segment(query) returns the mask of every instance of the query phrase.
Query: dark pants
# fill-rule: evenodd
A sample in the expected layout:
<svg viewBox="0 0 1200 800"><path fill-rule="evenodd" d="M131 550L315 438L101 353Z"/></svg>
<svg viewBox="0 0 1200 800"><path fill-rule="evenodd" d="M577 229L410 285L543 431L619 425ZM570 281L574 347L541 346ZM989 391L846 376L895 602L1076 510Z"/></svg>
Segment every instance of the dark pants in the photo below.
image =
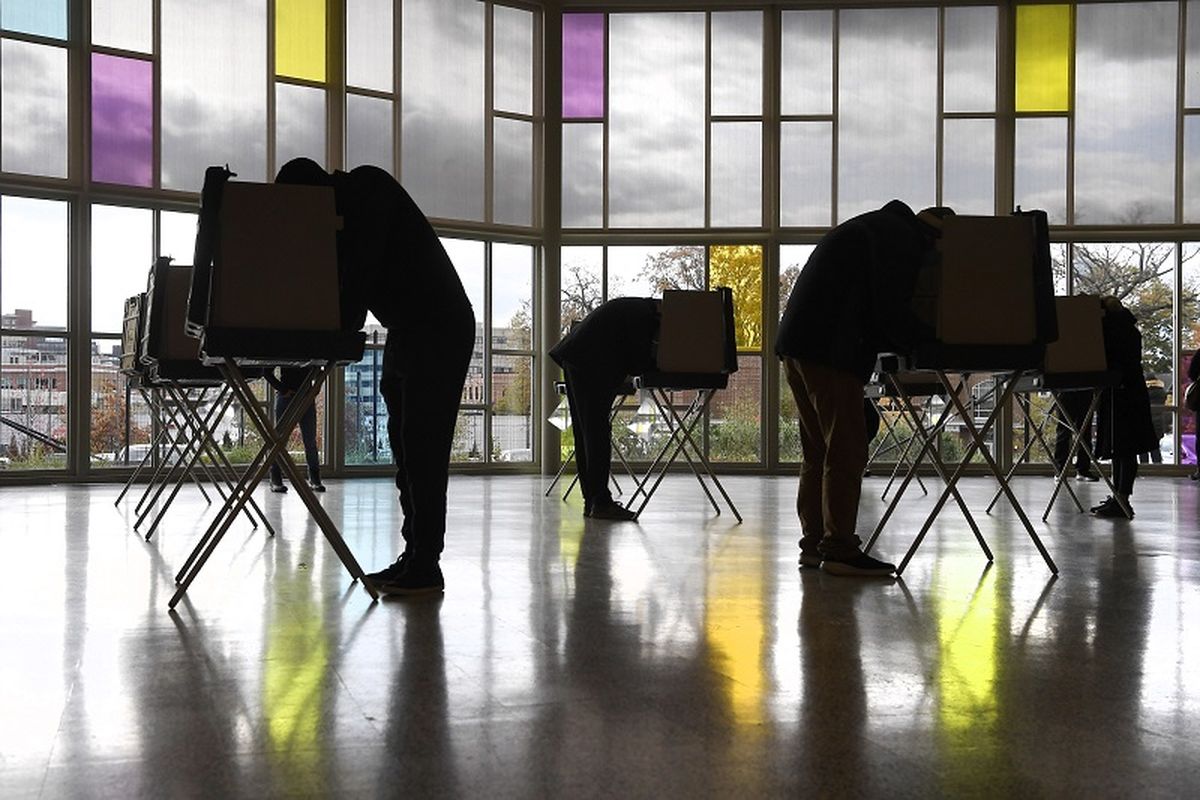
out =
<svg viewBox="0 0 1200 800"><path fill-rule="evenodd" d="M309 480L315 483L320 483L320 456L316 439L316 413L315 404L310 404L301 417L298 424L304 448ZM288 405L294 396L292 393L276 392L274 409L276 424L284 415ZM282 470L277 462L272 462L270 469L270 482L279 485L282 481Z"/></svg>
<svg viewBox="0 0 1200 800"><path fill-rule="evenodd" d="M1091 403L1092 395L1091 391L1065 391L1057 394L1056 397L1061 411L1065 412L1075 425L1082 421ZM1054 464L1060 472L1065 465L1069 452L1072 434L1069 426L1060 423L1056 425L1054 452ZM1091 461L1081 446L1076 453L1075 468L1078 473L1086 473L1090 471ZM1091 446L1091 423L1082 432L1082 440Z"/></svg>
<svg viewBox="0 0 1200 800"><path fill-rule="evenodd" d="M784 358L787 379L798 407L802 460L797 501L797 510L802 531L800 550L832 558L849 557L859 552L861 542L855 531L868 443L863 406L863 383L855 375L819 364L790 358Z"/></svg>
<svg viewBox="0 0 1200 800"><path fill-rule="evenodd" d="M590 370L564 362L563 368L572 420L575 458L586 509L613 503L613 499L608 487L611 464L611 416L612 406L622 387L626 376L599 375Z"/></svg>
<svg viewBox="0 0 1200 800"><path fill-rule="evenodd" d="M437 563L444 546L449 465L461 397L475 342L475 322L470 312L451 321L441 320L436 328L417 331L389 329L384 353L380 386L388 411L388 436L397 470L395 479L404 519L401 531L405 542L405 552L418 562Z"/></svg>
<svg viewBox="0 0 1200 800"><path fill-rule="evenodd" d="M1119 494L1127 496L1131 494L1138 470L1138 461L1136 456L1130 455L1114 455L1112 459L1113 471L1113 482L1115 491Z"/></svg>

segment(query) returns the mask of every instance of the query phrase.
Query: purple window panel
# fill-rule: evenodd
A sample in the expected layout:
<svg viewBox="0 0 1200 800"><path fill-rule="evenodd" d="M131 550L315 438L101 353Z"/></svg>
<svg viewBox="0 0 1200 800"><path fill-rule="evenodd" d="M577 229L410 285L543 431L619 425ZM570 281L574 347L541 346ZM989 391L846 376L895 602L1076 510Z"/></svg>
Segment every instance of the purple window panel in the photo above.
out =
<svg viewBox="0 0 1200 800"><path fill-rule="evenodd" d="M598 13L583 14L564 14L562 18L563 42L563 63L562 72L563 94L563 118L594 118L604 116L604 43L605 15Z"/></svg>
<svg viewBox="0 0 1200 800"><path fill-rule="evenodd" d="M92 177L93 181L152 187L153 131L153 78L151 62L95 53L92 57Z"/></svg>

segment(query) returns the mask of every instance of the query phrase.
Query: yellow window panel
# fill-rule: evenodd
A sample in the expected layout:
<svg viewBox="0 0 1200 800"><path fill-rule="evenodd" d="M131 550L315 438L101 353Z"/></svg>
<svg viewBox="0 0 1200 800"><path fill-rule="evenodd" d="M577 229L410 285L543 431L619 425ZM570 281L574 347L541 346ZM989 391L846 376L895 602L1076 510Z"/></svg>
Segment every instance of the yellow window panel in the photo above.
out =
<svg viewBox="0 0 1200 800"><path fill-rule="evenodd" d="M276 0L275 24L276 72L279 76L322 82L326 81L326 0Z"/></svg>
<svg viewBox="0 0 1200 800"><path fill-rule="evenodd" d="M1072 51L1071 6L1064 5L1018 6L1016 31L1016 112L1067 112L1070 107L1069 73Z"/></svg>
<svg viewBox="0 0 1200 800"><path fill-rule="evenodd" d="M732 289L738 350L759 350L762 345L762 247L757 245L733 245L729 246L714 246L710 247L709 282L710 287L727 286Z"/></svg>

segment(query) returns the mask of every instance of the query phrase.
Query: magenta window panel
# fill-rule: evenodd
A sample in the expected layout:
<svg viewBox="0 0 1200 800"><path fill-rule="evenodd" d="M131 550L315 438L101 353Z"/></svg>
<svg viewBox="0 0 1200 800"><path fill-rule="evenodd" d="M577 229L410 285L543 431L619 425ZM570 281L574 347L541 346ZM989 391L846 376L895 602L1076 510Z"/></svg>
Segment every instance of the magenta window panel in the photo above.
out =
<svg viewBox="0 0 1200 800"><path fill-rule="evenodd" d="M563 66L562 71L563 93L563 118L589 118L602 117L605 111L604 100L605 87L604 70L605 56L604 45L605 15L597 13L582 14L564 14L562 18L563 42Z"/></svg>
<svg viewBox="0 0 1200 800"><path fill-rule="evenodd" d="M152 187L153 133L153 79L152 62L94 53L92 57L92 181Z"/></svg>

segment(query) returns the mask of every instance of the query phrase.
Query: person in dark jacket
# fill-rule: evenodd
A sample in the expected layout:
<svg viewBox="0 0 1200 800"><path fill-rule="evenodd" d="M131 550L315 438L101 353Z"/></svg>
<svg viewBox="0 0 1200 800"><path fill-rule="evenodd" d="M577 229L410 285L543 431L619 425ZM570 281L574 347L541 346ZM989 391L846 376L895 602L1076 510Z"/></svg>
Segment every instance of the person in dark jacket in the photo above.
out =
<svg viewBox="0 0 1200 800"><path fill-rule="evenodd" d="M575 457L584 499L584 516L593 518L625 521L635 519L635 513L615 502L608 488L611 465L611 408L628 377L642 374L655 365L653 343L657 336L660 316L659 301L651 298L626 297L610 300L592 311L550 350L549 356L563 369L575 440Z"/></svg>
<svg viewBox="0 0 1200 800"><path fill-rule="evenodd" d="M1151 448L1149 452L1138 454L1139 463L1162 463L1162 457L1160 445L1161 441L1171 430L1171 414L1166 408L1167 390L1164 382L1153 373L1147 373L1145 378L1151 410L1151 417L1157 441L1155 447Z"/></svg>
<svg viewBox="0 0 1200 800"><path fill-rule="evenodd" d="M1200 348L1192 354L1187 370L1187 374L1189 381L1194 382L1200 380ZM1196 467L1189 476L1193 480L1200 480L1200 460L1199 458ZM1195 416L1194 431L1200 431L1200 412L1196 412Z"/></svg>
<svg viewBox="0 0 1200 800"><path fill-rule="evenodd" d="M907 352L915 342L932 337L932 331L913 313L911 302L921 267L936 257L936 242L944 215L953 213L949 208L927 209L918 215L897 199L879 209L857 216L834 228L820 241L797 278L785 308L774 350L784 361L787 378L798 407L803 460L796 506L801 526L800 563L839 575L885 576L895 572L895 566L864 554L855 530L868 444L863 409L864 388L880 352Z"/></svg>
<svg viewBox="0 0 1200 800"><path fill-rule="evenodd" d="M386 171L368 165L330 175L314 162L304 158L291 160L278 172L277 182L333 186L342 226L337 243L343 328L360 330L369 310L388 331L379 387L388 408L388 434L397 470L395 479L404 519L401 530L405 549L391 566L367 576L381 593L397 595L440 593L445 587L439 560L444 546L449 463L460 401L476 338L475 317L457 272L432 226L408 193Z"/></svg>
<svg viewBox="0 0 1200 800"><path fill-rule="evenodd" d="M1159 445L1151 416L1150 401L1142 365L1142 341L1135 317L1115 296L1101 297L1103 310L1102 327L1107 365L1121 374L1121 384L1103 391L1097 415L1097 457L1112 459L1114 490L1132 517L1132 507L1129 502L1138 468L1138 456ZM1099 517L1125 517L1126 513L1116 498L1111 496L1090 510Z"/></svg>
<svg viewBox="0 0 1200 800"><path fill-rule="evenodd" d="M275 369L266 372L264 377L276 391L274 407L276 423L280 420L296 393L303 385L309 371L307 368L283 367L278 369L278 376ZM326 490L320 476L320 456L316 439L316 411L314 403L310 403L300 419L298 424L304 448L309 484L314 491L322 492ZM270 466L270 490L279 494L288 491L282 480L282 471L277 461Z"/></svg>

